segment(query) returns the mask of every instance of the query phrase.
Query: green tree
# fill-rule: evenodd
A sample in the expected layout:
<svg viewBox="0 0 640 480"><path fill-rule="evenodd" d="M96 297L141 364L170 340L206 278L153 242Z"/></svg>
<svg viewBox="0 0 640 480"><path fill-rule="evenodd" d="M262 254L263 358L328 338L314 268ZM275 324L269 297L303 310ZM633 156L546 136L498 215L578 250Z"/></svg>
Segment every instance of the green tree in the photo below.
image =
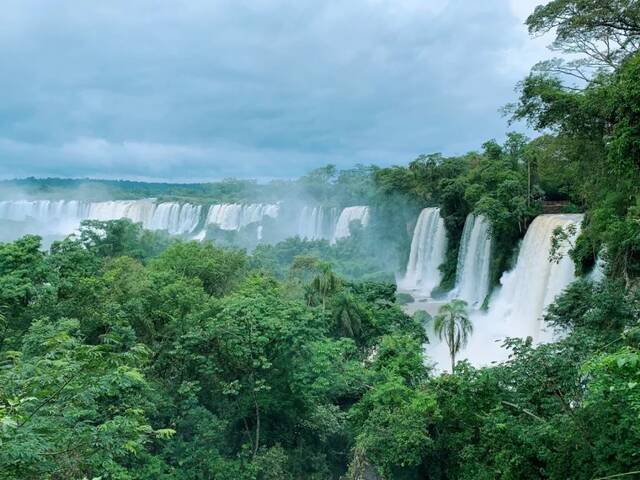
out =
<svg viewBox="0 0 640 480"><path fill-rule="evenodd" d="M325 311L327 299L339 289L342 283L339 277L334 273L329 264L321 264L319 273L312 279L310 286L312 294L319 297L322 306L322 310Z"/></svg>
<svg viewBox="0 0 640 480"><path fill-rule="evenodd" d="M171 429L153 429L145 412L150 409L150 386L142 370L150 352L145 347L136 343L130 330L114 327L99 345L86 345L80 336L77 321L65 320L54 323L44 319L35 321L23 339L20 351L5 351L1 356L0 381L3 386L0 390L0 479L25 479L92 478L102 476L109 478L130 478L126 472L144 464L147 445L172 434Z"/></svg>
<svg viewBox="0 0 640 480"><path fill-rule="evenodd" d="M362 334L362 326L364 313L355 296L346 289L344 289L336 294L332 300L330 308L334 323L337 329L342 335L357 339Z"/></svg>
<svg viewBox="0 0 640 480"><path fill-rule="evenodd" d="M132 222L129 218L109 221L84 220L81 225L78 239L85 247L95 252L100 257L110 257L125 255L139 259L145 259L156 255L166 247L171 241L166 232L152 232L143 229L142 224Z"/></svg>
<svg viewBox="0 0 640 480"><path fill-rule="evenodd" d="M169 270L186 278L198 278L202 283L204 290L211 295L220 296L231 291L242 278L247 260L245 253L238 250L224 249L209 243L192 242L179 242L170 246L152 262L152 268L159 270Z"/></svg>
<svg viewBox="0 0 640 480"><path fill-rule="evenodd" d="M49 276L45 261L45 256L41 248L41 238L33 235L28 235L16 241L0 245L0 302L3 306L8 328L12 329L23 330L27 329L32 316L29 311L30 305L42 294Z"/></svg>
<svg viewBox="0 0 640 480"><path fill-rule="evenodd" d="M460 350L464 347L473 331L473 326L469 318L467 310L467 303L462 300L456 299L451 302L440 307L438 313L434 318L434 332L441 341L445 341L449 349L451 361L451 369L453 374L455 367L455 359Z"/></svg>
<svg viewBox="0 0 640 480"><path fill-rule="evenodd" d="M526 21L531 35L538 35L551 32L556 36L551 49L567 54L583 55L577 59L567 62L558 59L538 65L537 69L565 75L571 75L582 81L590 81L590 73L602 69L616 69L629 55L640 49L640 7L636 0L553 0L536 8Z"/></svg>

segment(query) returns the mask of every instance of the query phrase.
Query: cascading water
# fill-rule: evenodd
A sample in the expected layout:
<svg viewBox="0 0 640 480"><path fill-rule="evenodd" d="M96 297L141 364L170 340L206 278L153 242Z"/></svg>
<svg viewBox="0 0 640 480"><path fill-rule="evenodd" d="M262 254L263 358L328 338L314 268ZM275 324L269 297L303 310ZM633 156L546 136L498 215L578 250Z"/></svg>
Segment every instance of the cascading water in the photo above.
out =
<svg viewBox="0 0 640 480"><path fill-rule="evenodd" d="M527 231L519 252L515 268L511 271L504 274L501 280L501 288L491 298L489 311L472 313L471 318L474 326L474 330L467 346L459 355L460 360L465 358L474 364L480 366L507 359L508 351L501 347L502 340L507 337L532 338L535 343L541 343L553 340L553 332L545 326L542 317L547 307L575 278L573 261L566 253L568 246L563 246L562 257L559 262L551 261L549 257L554 229L558 227L565 229L571 225L577 226L576 233L569 239L572 243L577 235L583 216L575 214L539 215L532 223ZM448 355L446 345L435 343L427 347L427 355L442 365L446 365Z"/></svg>
<svg viewBox="0 0 640 480"><path fill-rule="evenodd" d="M203 215L203 206L185 203L169 202L157 203L152 199L87 202L72 200L32 200L0 201L0 221L6 221L30 223L34 232L49 235L66 235L78 229L82 220L90 219L104 221L126 218L143 224L145 228L153 230L165 230L174 235L193 235L201 222ZM279 204L225 204L211 206L204 220L205 225L215 225L224 230L237 230L253 223L261 223L265 217L277 218L279 213ZM206 235L204 230L193 237L202 239ZM260 238L261 228L257 234Z"/></svg>
<svg viewBox="0 0 640 480"><path fill-rule="evenodd" d="M43 200L36 201L19 200L15 201L0 201L0 219L20 222L31 220L39 222L45 222L50 220L59 218L76 219L82 218L85 205L77 201L67 201L61 200L57 201Z"/></svg>
<svg viewBox="0 0 640 480"><path fill-rule="evenodd" d="M558 215L541 215L534 220L527 231L519 253L515 268L503 275L501 281L502 287L493 301L488 314L490 318L507 322L513 328L513 336L523 337L530 336L536 341L544 341L550 338L549 332L545 330L541 318L545 309L565 287L575 279L574 263L564 250L560 262L549 261L549 255L553 233L557 227L565 228L570 225L578 226L584 216L561 214Z"/></svg>
<svg viewBox="0 0 640 480"><path fill-rule="evenodd" d="M304 205L299 216L297 233L300 238L310 240L315 240L321 238L321 227L323 220L323 209L319 207L311 207Z"/></svg>
<svg viewBox="0 0 640 480"><path fill-rule="evenodd" d="M77 201L67 201L61 200L57 201L43 200L34 201L22 200L15 201L0 201L0 220L15 222L29 222L33 224L36 232L43 234L63 235L69 233L78 227L81 221L87 217L89 204Z"/></svg>
<svg viewBox="0 0 640 480"><path fill-rule="evenodd" d="M155 230L167 230L171 235L192 233L197 227L200 221L202 206L189 204L182 204L171 202L173 203L161 203L156 206L151 219L145 226L150 229Z"/></svg>
<svg viewBox="0 0 640 480"><path fill-rule="evenodd" d="M470 214L466 219L461 240L456 273L456 285L450 297L465 300L471 308L480 308L489 292L490 280L491 242L489 229L490 225L485 216Z"/></svg>
<svg viewBox="0 0 640 480"><path fill-rule="evenodd" d="M214 225L223 230L237 230L239 227L239 218L241 209L241 205L237 204L223 204L221 205L214 205L210 207L206 221L206 225Z"/></svg>
<svg viewBox="0 0 640 480"><path fill-rule="evenodd" d="M278 218L279 206L275 204L222 204L211 206L207 215L205 225L215 225L224 230L229 230L236 231L252 223L260 223L265 217Z"/></svg>
<svg viewBox="0 0 640 480"><path fill-rule="evenodd" d="M398 284L401 289L418 292L424 295L429 295L433 289L439 285L441 280L441 273L438 268L444 261L446 253L447 243L446 230L439 208L426 208L421 211L414 230L410 254L405 276Z"/></svg>
<svg viewBox="0 0 640 480"><path fill-rule="evenodd" d="M363 227L367 227L369 220L369 208L366 206L353 206L344 208L341 212L335 227L335 230L332 237L332 243L335 243L339 239L350 236L350 230L349 228L352 221L359 221Z"/></svg>
<svg viewBox="0 0 640 480"><path fill-rule="evenodd" d="M300 238L310 240L329 239L333 237L334 230L336 225L337 209L333 207L313 206L315 207L305 206L300 211L298 221L297 234Z"/></svg>
<svg viewBox="0 0 640 480"><path fill-rule="evenodd" d="M199 223L202 207L197 205L173 203L162 203L158 204L152 199L121 201L87 202L72 200L40 200L28 201L24 200L0 202L0 220L19 222L24 222L32 224L33 231L41 234L66 235L78 229L81 221L88 219L106 221L125 218L142 223L145 228L156 230L166 230L173 234L187 234L193 232Z"/></svg>
<svg viewBox="0 0 640 480"><path fill-rule="evenodd" d="M125 201L117 201L95 202L89 203L85 212L85 219L106 221L124 218L130 219L134 222L141 222L146 228L153 217L156 205L152 199L144 199L143 200Z"/></svg>

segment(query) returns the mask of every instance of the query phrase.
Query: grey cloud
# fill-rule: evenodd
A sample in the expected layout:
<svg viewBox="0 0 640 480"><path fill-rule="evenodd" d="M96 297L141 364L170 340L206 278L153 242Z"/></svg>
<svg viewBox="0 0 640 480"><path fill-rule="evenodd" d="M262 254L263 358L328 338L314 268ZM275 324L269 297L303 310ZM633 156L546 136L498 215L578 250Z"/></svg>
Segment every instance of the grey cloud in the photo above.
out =
<svg viewBox="0 0 640 480"><path fill-rule="evenodd" d="M344 167L358 163L403 163L424 152L464 153L489 138L502 136L507 126L496 110L513 98L513 87L541 52L531 48L519 11L510 6L517 0L349 0L287 1L283 0L93 1L7 0L0 23L0 53L5 60L0 95L0 176L51 175L185 179L219 178L226 176L294 176L330 161Z"/></svg>

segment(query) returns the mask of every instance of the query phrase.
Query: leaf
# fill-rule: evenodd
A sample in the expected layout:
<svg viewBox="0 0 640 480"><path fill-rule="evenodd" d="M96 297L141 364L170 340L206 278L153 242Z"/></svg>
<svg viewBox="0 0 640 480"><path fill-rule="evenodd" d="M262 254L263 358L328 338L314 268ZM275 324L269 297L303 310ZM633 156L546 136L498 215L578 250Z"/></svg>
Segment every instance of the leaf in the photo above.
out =
<svg viewBox="0 0 640 480"><path fill-rule="evenodd" d="M2 427L15 428L17 427L17 423L13 418L6 416L7 417L0 418L0 426Z"/></svg>
<svg viewBox="0 0 640 480"><path fill-rule="evenodd" d="M164 428L162 429L158 429L154 431L154 433L158 438L163 439L168 439L172 437L177 432L173 429L169 428Z"/></svg>

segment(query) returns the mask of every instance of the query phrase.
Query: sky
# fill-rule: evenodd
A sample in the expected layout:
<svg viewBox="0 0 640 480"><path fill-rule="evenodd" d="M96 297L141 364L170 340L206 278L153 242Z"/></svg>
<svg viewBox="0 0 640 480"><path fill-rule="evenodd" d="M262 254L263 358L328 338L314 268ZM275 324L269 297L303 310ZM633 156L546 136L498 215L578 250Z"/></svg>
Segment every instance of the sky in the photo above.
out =
<svg viewBox="0 0 640 480"><path fill-rule="evenodd" d="M421 153L463 154L491 138L502 139L509 128L499 109L517 97L514 88L536 62L548 56L545 39L530 39L523 21L541 0L113 0L3 0L0 25L0 179L33 176L120 178L160 181L203 181L231 177L254 178L293 178L330 162L344 169L360 163L381 165L406 164Z"/></svg>

